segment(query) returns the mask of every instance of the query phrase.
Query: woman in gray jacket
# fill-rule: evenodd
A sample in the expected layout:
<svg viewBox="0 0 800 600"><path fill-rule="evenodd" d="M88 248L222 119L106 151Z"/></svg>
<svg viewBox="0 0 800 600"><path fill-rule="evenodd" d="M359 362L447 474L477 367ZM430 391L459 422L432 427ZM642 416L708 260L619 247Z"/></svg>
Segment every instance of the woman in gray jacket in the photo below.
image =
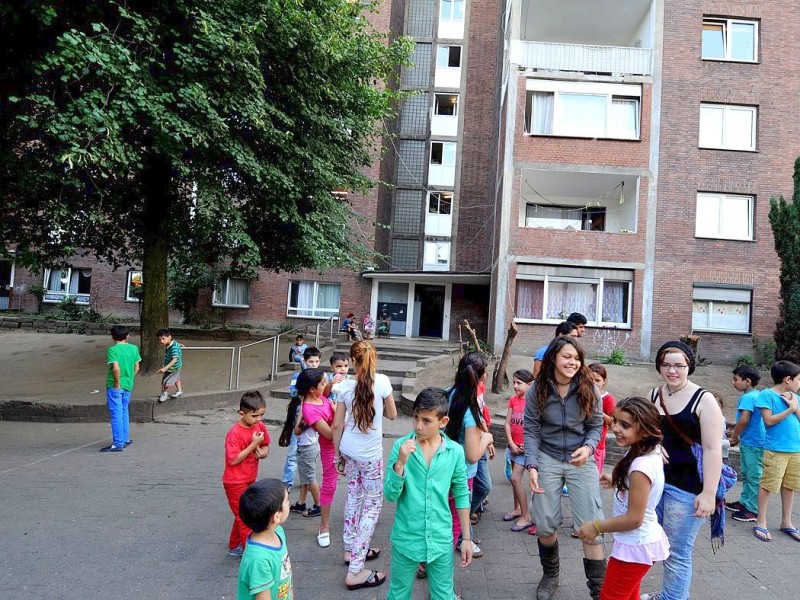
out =
<svg viewBox="0 0 800 600"><path fill-rule="evenodd" d="M591 372L586 365L584 352L574 337L566 336L552 341L544 356L538 378L527 391L524 421L526 467L528 471L530 488L533 493L531 513L538 530L538 543L543 576L537 589L537 600L551 600L558 584L559 564L557 529L562 523L561 492L564 483L569 487L573 519L577 524L603 518L597 469L593 456L602 432L602 414L599 391L594 384ZM598 600L605 573L605 559L599 535L592 543L584 542L584 568L591 597Z"/></svg>

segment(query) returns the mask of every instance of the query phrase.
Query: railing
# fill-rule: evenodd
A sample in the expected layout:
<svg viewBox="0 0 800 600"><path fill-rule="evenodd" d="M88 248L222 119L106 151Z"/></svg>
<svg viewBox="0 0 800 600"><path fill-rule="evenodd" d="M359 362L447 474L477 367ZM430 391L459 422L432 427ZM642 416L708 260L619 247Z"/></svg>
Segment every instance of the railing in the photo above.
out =
<svg viewBox="0 0 800 600"><path fill-rule="evenodd" d="M230 366L229 373L229 391L233 390L233 379L234 359L236 348L235 346L225 347L214 346L206 347L199 347L185 346L181 348L183 351L190 350L223 350L231 352ZM238 379L238 372L237 377Z"/></svg>
<svg viewBox="0 0 800 600"><path fill-rule="evenodd" d="M644 75L652 75L652 49L646 48L608 46L531 41L512 41L511 62L526 68L581 72Z"/></svg>
<svg viewBox="0 0 800 600"><path fill-rule="evenodd" d="M308 335L308 330L313 327L314 333L315 346L319 348L320 342L320 333L326 325L329 325L329 340L334 339L334 323L338 323L338 315L333 315L327 319L318 323L308 323L277 334L268 338L244 345L238 347L236 366L235 389L239 389L241 363L242 351L247 348L267 342L272 342L272 356L270 372L267 378L270 381L275 381L277 375L280 353L280 337L285 336L295 335L302 332L304 336Z"/></svg>

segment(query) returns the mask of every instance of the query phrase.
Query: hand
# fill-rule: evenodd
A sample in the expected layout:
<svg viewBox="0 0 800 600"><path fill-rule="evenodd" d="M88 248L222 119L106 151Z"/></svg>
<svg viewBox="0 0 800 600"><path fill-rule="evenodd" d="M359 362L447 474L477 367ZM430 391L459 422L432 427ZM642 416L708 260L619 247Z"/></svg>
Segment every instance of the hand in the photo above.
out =
<svg viewBox="0 0 800 600"><path fill-rule="evenodd" d="M604 473L600 475L600 485L601 489L611 489L613 485L612 482L612 475Z"/></svg>
<svg viewBox="0 0 800 600"><path fill-rule="evenodd" d="M569 462L571 464L574 466L581 466L585 464L589 457L591 457L593 453L590 447L586 446L581 446L572 453Z"/></svg>
<svg viewBox="0 0 800 600"><path fill-rule="evenodd" d="M162 368L157 370L158 373L164 373L166 372L166 368Z"/></svg>
<svg viewBox="0 0 800 600"><path fill-rule="evenodd" d="M529 487L532 493L540 494L544 493L544 489L539 486L538 477L538 469L528 469L529 477Z"/></svg>
<svg viewBox="0 0 800 600"><path fill-rule="evenodd" d="M578 529L577 533L579 538L584 542L590 543L594 541L598 534L593 521L587 521Z"/></svg>
<svg viewBox="0 0 800 600"><path fill-rule="evenodd" d="M397 463L403 466L406 464L409 457L412 453L416 452L416 441L413 439L409 439L400 446Z"/></svg>
<svg viewBox="0 0 800 600"><path fill-rule="evenodd" d="M257 446L260 446L264 439L264 433L261 431L257 431L253 433L251 441Z"/></svg>
<svg viewBox="0 0 800 600"><path fill-rule="evenodd" d="M341 374L337 374L333 377L332 382L332 384L336 384L340 383L345 380L346 376L346 375Z"/></svg>
<svg viewBox="0 0 800 600"><path fill-rule="evenodd" d="M467 541L463 541L461 545L461 567L465 567L472 563L473 555L473 551L471 539Z"/></svg>
<svg viewBox="0 0 800 600"><path fill-rule="evenodd" d="M729 440L731 446L735 446L739 444L739 440L738 436L734 437L732 435Z"/></svg>
<svg viewBox="0 0 800 600"><path fill-rule="evenodd" d="M663 464L665 465L669 463L669 455L666 449L662 446L661 447L661 452Z"/></svg>
<svg viewBox="0 0 800 600"><path fill-rule="evenodd" d="M694 516L701 518L709 517L715 510L715 492L705 492L705 491L695 497L694 504L696 511Z"/></svg>
<svg viewBox="0 0 800 600"><path fill-rule="evenodd" d="M494 444L492 443L487 446L487 450L489 457L490 460L494 460L496 454L496 450Z"/></svg>
<svg viewBox="0 0 800 600"><path fill-rule="evenodd" d="M336 460L335 465L336 470L340 475L344 475L345 473L345 460L344 456L340 455L339 456Z"/></svg>
<svg viewBox="0 0 800 600"><path fill-rule="evenodd" d="M782 397L792 412L796 411L798 407L798 403L797 396L790 391L782 393Z"/></svg>
<svg viewBox="0 0 800 600"><path fill-rule="evenodd" d="M493 444L493 436L490 432L486 431L481 432L481 440L482 442L486 440L487 447L488 449L488 446Z"/></svg>

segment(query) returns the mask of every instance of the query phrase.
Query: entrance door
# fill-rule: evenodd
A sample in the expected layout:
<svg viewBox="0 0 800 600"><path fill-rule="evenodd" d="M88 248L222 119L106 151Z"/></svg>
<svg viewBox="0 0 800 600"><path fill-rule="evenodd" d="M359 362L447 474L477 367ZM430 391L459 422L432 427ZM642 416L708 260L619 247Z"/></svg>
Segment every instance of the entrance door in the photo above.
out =
<svg viewBox="0 0 800 600"><path fill-rule="evenodd" d="M445 295L445 286L437 285L427 285L415 284L415 307L419 312L419 322L418 331L413 332L415 336L424 337L443 338L443 326Z"/></svg>
<svg viewBox="0 0 800 600"><path fill-rule="evenodd" d="M10 290L12 271L12 262L5 260L0 260L0 310L7 310L11 307L9 305L11 288Z"/></svg>

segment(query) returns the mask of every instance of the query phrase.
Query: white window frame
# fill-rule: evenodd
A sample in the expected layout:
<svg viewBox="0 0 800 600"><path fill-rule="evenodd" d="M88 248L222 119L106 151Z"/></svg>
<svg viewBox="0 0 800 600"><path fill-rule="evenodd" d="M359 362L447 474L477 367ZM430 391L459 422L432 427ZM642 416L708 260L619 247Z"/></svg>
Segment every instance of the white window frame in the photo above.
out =
<svg viewBox="0 0 800 600"><path fill-rule="evenodd" d="M131 294L134 277L138 275L139 281L140 281L139 286L143 285L143 277L142 279L143 272L140 270L128 270L127 275L126 284L125 301L130 302L141 302L141 298L137 298L137 297Z"/></svg>
<svg viewBox="0 0 800 600"><path fill-rule="evenodd" d="M701 103L700 108L700 116L698 130L698 146L701 148L746 151L756 151L758 108L753 106L705 103ZM726 127L726 123L732 111L738 111L749 112L753 115L751 120L752 124L750 135L750 143L744 147L737 147L727 140L729 136L729 131ZM722 140L721 144L716 145L707 141L703 142L703 133L702 128L703 120L702 115L704 110L709 111L722 111L722 129L721 136Z"/></svg>
<svg viewBox="0 0 800 600"><path fill-rule="evenodd" d="M423 270L449 270L450 266L451 252L452 249L450 241L441 241L425 240L423 250ZM429 248L433 248L432 252L436 262L425 261L431 252ZM439 256L446 250L447 260L443 261Z"/></svg>
<svg viewBox="0 0 800 600"><path fill-rule="evenodd" d="M758 62L759 26L759 21L743 19L707 17L703 19L703 30L707 24L722 25L723 29L724 43L724 57L709 57L702 55L702 40L701 43L701 59L711 61L720 61L737 62L754 63ZM733 24L744 24L753 26L753 45L754 55L752 59L731 58L733 46Z"/></svg>
<svg viewBox="0 0 800 600"><path fill-rule="evenodd" d="M305 280L291 280L289 283L287 297L287 317L292 318L315 319L326 319L332 316L338 316L341 304L341 295L342 291L341 284L336 282ZM301 307L291 306L292 285L301 283L313 283L312 302L312 307ZM339 285L339 305L335 308L322 308L318 307L320 285ZM311 315L305 314L299 314L300 311L311 312Z"/></svg>
<svg viewBox="0 0 800 600"><path fill-rule="evenodd" d="M232 277L224 277L226 294L227 296L227 291L230 290L230 285L231 281L243 281L246 283L248 291L248 302L245 304L237 304L228 302L228 298L219 298L221 283L224 280L217 280L214 286L212 298L212 306L231 308L249 308L250 288L250 279Z"/></svg>
<svg viewBox="0 0 800 600"><path fill-rule="evenodd" d="M458 118L459 102L460 98L458 93L444 92L434 92L433 112L433 116L441 118ZM453 95L456 99L454 106L454 111L452 115L441 114L437 112L437 107L439 106L438 97L445 96L452 97Z"/></svg>
<svg viewBox="0 0 800 600"><path fill-rule="evenodd" d="M600 320L588 321L589 326L601 328L632 329L633 297L633 272L622 271L616 275L604 271L596 277L589 277L558 275L549 273L541 275L522 273L520 267L528 267L520 264L515 282L524 281L544 281L543 291L542 318L529 318L515 317L514 321L518 323L557 324L565 320L561 318L544 318L548 314L549 290L550 283L565 283L590 284L597 285L596 296L596 314ZM627 309L626 322L602 321L603 287L606 281L610 282L627 284ZM558 271L558 268L546 267L542 270Z"/></svg>
<svg viewBox="0 0 800 600"><path fill-rule="evenodd" d="M440 21L453 21L457 22L464 21L465 10L466 6L465 0L440 0L440 6L439 17ZM461 5L460 15L457 14L457 5Z"/></svg>
<svg viewBox="0 0 800 600"><path fill-rule="evenodd" d="M750 334L752 329L752 298L753 290L748 288L733 288L717 287L695 284L693 288L692 307L692 331L705 331L722 333L745 334ZM714 323L714 307L715 303L747 304L748 308L747 320L748 324L746 329L735 329L725 328ZM706 313L710 322L705 326L695 326L695 312L694 307L695 303L707 303Z"/></svg>
<svg viewBox="0 0 800 600"><path fill-rule="evenodd" d="M586 82L569 82L535 79L528 79L526 86L530 98L533 92L553 93L553 113L550 133L533 133L533 114L532 97L528 103L530 113L525 121L528 122L526 135L586 138L619 139L636 141L641 140L641 106L642 86L638 84L618 84ZM581 135L571 131L565 131L565 124L567 117L561 96L564 94L569 95L602 96L606 97L605 122L605 129L602 135L591 133ZM636 130L635 137L616 135L614 131L609 131L612 114L613 100L628 100L635 101L636 107L635 126Z"/></svg>
<svg viewBox="0 0 800 600"><path fill-rule="evenodd" d="M754 241L754 196L703 192L697 194L697 201L695 217L696 224L695 237L713 239L721 239L741 241ZM740 201L744 199L748 201L748 213L747 217L748 231L746 238L725 233L724 219L726 214L730 214L730 211L725 209L725 203L733 201ZM698 216L701 212L700 207L701 202L715 202L717 206L716 210L718 219L714 229L709 232L708 223L704 221L702 225Z"/></svg>
<svg viewBox="0 0 800 600"><path fill-rule="evenodd" d="M452 225L454 193L450 191L429 191L426 197L425 216L425 234L430 236L445 237L450 237L452 234ZM443 203L449 204L448 212L444 213L440 210ZM436 201L436 211L431 211L431 202ZM442 197L447 196L447 201Z"/></svg>
<svg viewBox="0 0 800 600"><path fill-rule="evenodd" d="M437 46L436 65L436 69L460 69L461 67L463 55L463 46L456 44L450 44L446 45L441 45ZM450 52L451 48L459 48L459 58L457 66L452 66L449 64L450 60ZM444 64L440 64L440 57L445 57Z"/></svg>
<svg viewBox="0 0 800 600"><path fill-rule="evenodd" d="M88 293L70 293L69 290L74 272L85 270L93 271L92 269L80 268L74 268L71 266L62 268L48 267L44 269L43 280L43 286L45 290L42 303L58 303L67 298L74 297L76 304L85 305L90 305L91 291ZM48 289L51 272L55 270L65 271L67 275L62 281L66 280L66 285L64 290L52 290Z"/></svg>
<svg viewBox="0 0 800 600"><path fill-rule="evenodd" d="M431 146L429 156L429 165L437 167L455 167L457 158L457 142L449 142L437 140L431 142ZM442 162L438 163L433 162L433 147L438 144L442 145ZM448 158L452 158L452 162L448 162ZM447 152L448 148L452 152Z"/></svg>

